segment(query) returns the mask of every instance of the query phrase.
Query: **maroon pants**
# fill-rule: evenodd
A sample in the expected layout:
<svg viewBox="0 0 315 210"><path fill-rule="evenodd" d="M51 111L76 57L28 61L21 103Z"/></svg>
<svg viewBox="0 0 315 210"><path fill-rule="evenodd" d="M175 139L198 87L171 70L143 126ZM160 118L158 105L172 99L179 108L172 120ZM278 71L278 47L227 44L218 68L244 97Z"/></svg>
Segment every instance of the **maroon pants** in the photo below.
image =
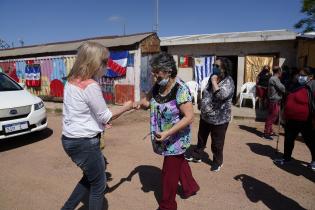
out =
<svg viewBox="0 0 315 210"><path fill-rule="evenodd" d="M272 125L277 119L279 115L280 107L280 102L269 102L268 109L268 115L265 123L265 127L264 134L267 135L271 135L273 132Z"/></svg>
<svg viewBox="0 0 315 210"><path fill-rule="evenodd" d="M198 191L199 187L192 175L192 173L189 165L183 154L181 155L169 156L165 156L164 159L162 173L162 199L159 205L160 210L177 210L177 204L175 200L178 186L178 182L180 182L183 190L184 197L188 197Z"/></svg>

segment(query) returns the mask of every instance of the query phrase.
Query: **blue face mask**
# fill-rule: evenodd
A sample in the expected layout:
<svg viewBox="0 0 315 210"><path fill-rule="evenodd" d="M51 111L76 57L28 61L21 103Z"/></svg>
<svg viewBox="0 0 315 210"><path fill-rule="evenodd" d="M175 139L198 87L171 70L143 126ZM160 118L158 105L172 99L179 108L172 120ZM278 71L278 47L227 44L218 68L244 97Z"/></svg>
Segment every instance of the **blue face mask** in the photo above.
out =
<svg viewBox="0 0 315 210"><path fill-rule="evenodd" d="M165 79L163 79L157 83L161 86L166 86L169 80L169 78Z"/></svg>
<svg viewBox="0 0 315 210"><path fill-rule="evenodd" d="M306 76L301 76L301 74L298 78L298 83L301 85L305 85L307 83L308 77Z"/></svg>
<svg viewBox="0 0 315 210"><path fill-rule="evenodd" d="M221 71L218 67L214 66L216 67L213 67L213 75L220 75Z"/></svg>

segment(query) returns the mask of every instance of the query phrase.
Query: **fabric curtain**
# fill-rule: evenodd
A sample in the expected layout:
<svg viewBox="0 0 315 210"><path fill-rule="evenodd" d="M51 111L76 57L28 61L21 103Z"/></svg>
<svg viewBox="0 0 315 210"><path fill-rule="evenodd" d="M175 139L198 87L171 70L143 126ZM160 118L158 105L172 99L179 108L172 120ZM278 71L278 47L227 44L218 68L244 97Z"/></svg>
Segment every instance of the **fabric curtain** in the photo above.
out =
<svg viewBox="0 0 315 210"><path fill-rule="evenodd" d="M257 75L258 75L264 65L266 65L270 66L271 69L273 65L273 56L246 56L245 61L245 75L244 82L256 82Z"/></svg>

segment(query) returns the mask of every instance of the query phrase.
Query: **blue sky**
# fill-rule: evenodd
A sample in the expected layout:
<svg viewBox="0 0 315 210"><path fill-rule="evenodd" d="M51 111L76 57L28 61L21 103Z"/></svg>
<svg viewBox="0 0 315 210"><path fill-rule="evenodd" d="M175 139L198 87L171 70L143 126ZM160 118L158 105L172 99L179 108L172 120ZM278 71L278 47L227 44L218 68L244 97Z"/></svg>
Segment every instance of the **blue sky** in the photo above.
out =
<svg viewBox="0 0 315 210"><path fill-rule="evenodd" d="M19 39L23 39L26 46L27 45L73 40L92 37L110 35L122 35L125 23L126 34L145 32L151 31L156 20L156 15L155 8L156 0L36 0L0 0L0 38L4 40L11 45L13 41L15 46L19 46ZM285 29L294 30L293 25L304 16L300 12L301 0L159 0L159 21L160 25L159 36L164 36L197 34L231 32L264 30Z"/></svg>

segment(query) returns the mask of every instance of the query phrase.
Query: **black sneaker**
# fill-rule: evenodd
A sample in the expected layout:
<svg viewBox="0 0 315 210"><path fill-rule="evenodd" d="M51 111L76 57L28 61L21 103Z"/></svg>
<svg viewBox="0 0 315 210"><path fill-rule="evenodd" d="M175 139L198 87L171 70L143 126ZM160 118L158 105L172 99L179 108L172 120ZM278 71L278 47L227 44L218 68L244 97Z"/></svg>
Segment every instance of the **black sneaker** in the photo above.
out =
<svg viewBox="0 0 315 210"><path fill-rule="evenodd" d="M215 164L211 166L211 171L215 172L219 172L223 165L224 164L219 165Z"/></svg>
<svg viewBox="0 0 315 210"><path fill-rule="evenodd" d="M185 159L190 162L200 163L202 161L200 160L202 159L191 156L185 156Z"/></svg>
<svg viewBox="0 0 315 210"><path fill-rule="evenodd" d="M290 162L290 161L283 158L277 158L273 160L274 163L279 165L283 165L289 162Z"/></svg>
<svg viewBox="0 0 315 210"><path fill-rule="evenodd" d="M185 159L190 162L194 159L193 158L192 156L185 155Z"/></svg>
<svg viewBox="0 0 315 210"><path fill-rule="evenodd" d="M201 162L201 159L199 158L193 157L193 158L192 162L199 163Z"/></svg>

